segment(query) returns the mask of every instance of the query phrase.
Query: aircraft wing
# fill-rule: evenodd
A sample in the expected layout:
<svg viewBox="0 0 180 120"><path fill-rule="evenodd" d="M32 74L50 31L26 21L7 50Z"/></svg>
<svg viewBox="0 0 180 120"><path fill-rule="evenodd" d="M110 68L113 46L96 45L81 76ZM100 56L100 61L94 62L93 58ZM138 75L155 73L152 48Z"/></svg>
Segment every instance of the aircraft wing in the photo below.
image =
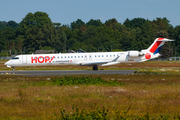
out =
<svg viewBox="0 0 180 120"><path fill-rule="evenodd" d="M80 63L80 65L85 66L91 66L96 65L101 66L103 64L107 64L109 62L84 62Z"/></svg>
<svg viewBox="0 0 180 120"><path fill-rule="evenodd" d="M121 62L88 62L86 63L80 63L80 65L85 66L92 66L96 65L101 66L106 66L118 64Z"/></svg>
<svg viewBox="0 0 180 120"><path fill-rule="evenodd" d="M96 65L101 66L105 66L112 65L120 63L121 62L117 62L117 59L121 56L117 56L114 60L110 61L98 62L99 61L95 62L88 61L90 62L84 62L80 63L80 65L85 66L92 66Z"/></svg>

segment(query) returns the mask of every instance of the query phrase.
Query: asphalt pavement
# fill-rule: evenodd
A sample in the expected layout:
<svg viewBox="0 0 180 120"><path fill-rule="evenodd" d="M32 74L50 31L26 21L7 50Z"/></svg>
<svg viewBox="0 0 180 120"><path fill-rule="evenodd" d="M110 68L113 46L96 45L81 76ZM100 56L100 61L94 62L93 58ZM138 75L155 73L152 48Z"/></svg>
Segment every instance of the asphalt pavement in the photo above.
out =
<svg viewBox="0 0 180 120"><path fill-rule="evenodd" d="M3 75L13 75L28 76L55 76L70 75L90 75L101 74L99 75L104 74L132 74L136 71L134 70L100 70L96 71L90 70L20 70L16 71L0 71L0 76Z"/></svg>

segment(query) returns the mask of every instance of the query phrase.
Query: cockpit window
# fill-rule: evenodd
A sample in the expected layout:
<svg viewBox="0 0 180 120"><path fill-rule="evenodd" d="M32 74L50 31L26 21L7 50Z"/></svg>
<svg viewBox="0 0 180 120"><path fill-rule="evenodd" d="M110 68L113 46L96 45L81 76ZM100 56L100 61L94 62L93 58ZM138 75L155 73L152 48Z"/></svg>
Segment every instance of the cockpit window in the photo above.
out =
<svg viewBox="0 0 180 120"><path fill-rule="evenodd" d="M15 59L19 59L19 57L13 57L12 59L14 60Z"/></svg>

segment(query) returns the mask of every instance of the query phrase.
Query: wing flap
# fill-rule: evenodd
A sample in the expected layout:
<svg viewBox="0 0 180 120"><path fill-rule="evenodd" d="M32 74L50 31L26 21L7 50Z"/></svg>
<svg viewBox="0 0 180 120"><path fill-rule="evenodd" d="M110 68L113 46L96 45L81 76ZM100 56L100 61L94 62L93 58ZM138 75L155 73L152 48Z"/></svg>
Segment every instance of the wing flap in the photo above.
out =
<svg viewBox="0 0 180 120"><path fill-rule="evenodd" d="M100 65L102 66L106 66L118 64L121 62L110 62L108 63Z"/></svg>

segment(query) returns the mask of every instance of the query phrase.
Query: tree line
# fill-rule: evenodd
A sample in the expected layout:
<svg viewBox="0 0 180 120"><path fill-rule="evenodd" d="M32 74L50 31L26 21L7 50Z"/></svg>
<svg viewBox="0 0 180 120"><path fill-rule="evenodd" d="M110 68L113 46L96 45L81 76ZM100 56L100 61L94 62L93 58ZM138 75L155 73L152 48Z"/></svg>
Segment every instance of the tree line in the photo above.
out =
<svg viewBox="0 0 180 120"><path fill-rule="evenodd" d="M109 51L117 51L138 50L147 49L157 37L163 37L176 40L173 42L165 44L162 51L163 57L176 56L180 56L180 25L173 27L170 22L167 18L157 18L154 20L150 20L142 18L135 18L131 20L127 19L122 23L118 23L118 21L114 18L108 20L103 23L99 19L95 20L92 19L86 23L79 19L69 24L71 25L61 25L61 23L53 23L50 18L48 14L44 12L37 12L33 13L28 13L19 24L13 21L6 22L4 21L0 21L0 47L1 55L9 54L22 54L33 53L37 50L54 50L57 52L66 52L69 50L73 50L82 49L88 52Z"/></svg>

